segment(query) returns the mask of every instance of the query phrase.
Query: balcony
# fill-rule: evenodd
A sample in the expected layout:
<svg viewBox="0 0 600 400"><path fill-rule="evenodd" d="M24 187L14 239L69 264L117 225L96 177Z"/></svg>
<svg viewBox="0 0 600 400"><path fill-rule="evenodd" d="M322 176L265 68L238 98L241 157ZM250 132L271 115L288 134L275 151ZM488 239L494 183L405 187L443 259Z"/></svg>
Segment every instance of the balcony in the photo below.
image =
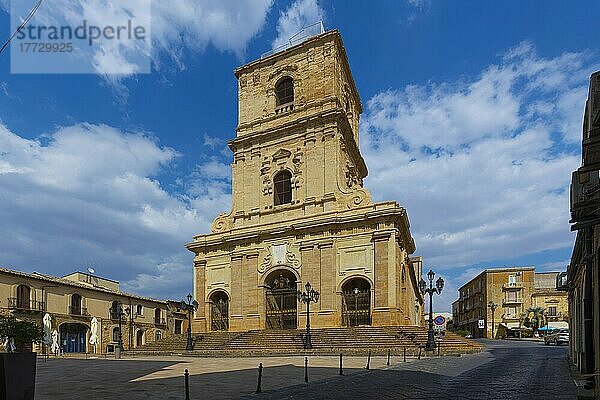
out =
<svg viewBox="0 0 600 400"><path fill-rule="evenodd" d="M166 325L166 322L164 318L155 318L154 320L154 324L157 325Z"/></svg>
<svg viewBox="0 0 600 400"><path fill-rule="evenodd" d="M292 102L284 104L283 104L276 107L275 110L275 114L278 115L284 113L293 111L294 107L294 103Z"/></svg>
<svg viewBox="0 0 600 400"><path fill-rule="evenodd" d="M523 303L523 299L521 298L516 298L514 299L504 299L503 302L503 306L508 305L522 304Z"/></svg>
<svg viewBox="0 0 600 400"><path fill-rule="evenodd" d="M509 282L511 283L506 283L502 285L503 290L518 289L522 289L523 287L523 282Z"/></svg>
<svg viewBox="0 0 600 400"><path fill-rule="evenodd" d="M75 316L87 316L89 315L86 307L74 306L69 306L69 314Z"/></svg>
<svg viewBox="0 0 600 400"><path fill-rule="evenodd" d="M25 311L37 311L41 312L46 311L46 306L45 302L32 300L30 301L23 301L22 299L14 298L8 298L8 307L9 309Z"/></svg>

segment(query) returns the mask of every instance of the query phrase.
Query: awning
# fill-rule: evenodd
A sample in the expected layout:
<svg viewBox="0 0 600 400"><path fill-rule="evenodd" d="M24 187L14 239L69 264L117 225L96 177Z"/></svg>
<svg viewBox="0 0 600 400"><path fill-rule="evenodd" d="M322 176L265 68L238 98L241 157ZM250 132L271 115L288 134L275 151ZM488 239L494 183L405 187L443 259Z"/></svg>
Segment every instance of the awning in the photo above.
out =
<svg viewBox="0 0 600 400"><path fill-rule="evenodd" d="M549 322L548 324L548 328L553 329L568 329L569 327L569 326L568 322L564 321L557 321L553 322Z"/></svg>
<svg viewBox="0 0 600 400"><path fill-rule="evenodd" d="M519 328L522 330L528 330L531 328L528 328L523 325L519 326L520 325L519 322L504 322L500 323L500 325L507 329L511 330L514 329L518 330Z"/></svg>

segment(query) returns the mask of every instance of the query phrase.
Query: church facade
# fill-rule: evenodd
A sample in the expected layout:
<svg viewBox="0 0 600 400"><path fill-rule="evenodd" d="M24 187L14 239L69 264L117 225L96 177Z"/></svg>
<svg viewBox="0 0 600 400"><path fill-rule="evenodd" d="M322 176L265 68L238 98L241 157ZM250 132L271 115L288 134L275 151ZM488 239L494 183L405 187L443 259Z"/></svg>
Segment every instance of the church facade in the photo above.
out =
<svg viewBox="0 0 600 400"><path fill-rule="evenodd" d="M363 183L368 170L359 150L359 117L362 111L361 101L354 83L339 31L328 31L280 52L235 69L239 93L239 120L236 137L227 143L233 152L232 175L232 207L230 212L216 216L210 233L197 235L186 246L194 255L194 294L200 305L191 324L194 332L222 330L239 331L258 329L300 329L306 324L306 307L297 300L297 293L308 281L320 294L319 301L310 307L311 325L315 328L364 325L391 326L420 324L423 310L423 297L418 288L422 266L421 257L410 257L415 250L406 210L394 201L374 203Z"/></svg>

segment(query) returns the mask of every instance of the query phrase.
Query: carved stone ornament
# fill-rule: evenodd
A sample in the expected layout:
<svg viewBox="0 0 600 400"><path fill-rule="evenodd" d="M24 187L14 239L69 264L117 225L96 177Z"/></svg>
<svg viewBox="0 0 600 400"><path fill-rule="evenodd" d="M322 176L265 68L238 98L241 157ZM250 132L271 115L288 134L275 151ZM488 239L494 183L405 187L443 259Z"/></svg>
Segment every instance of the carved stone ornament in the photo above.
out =
<svg viewBox="0 0 600 400"><path fill-rule="evenodd" d="M211 230L213 233L217 233L229 230L231 229L231 221L228 214L222 213L220 213L215 219L212 224Z"/></svg>
<svg viewBox="0 0 600 400"><path fill-rule="evenodd" d="M288 251L288 243L282 243L284 244L271 245L267 250L267 254L263 257L263 261L259 265L257 269L259 273L263 273L273 267L285 265L298 270L301 266L301 262L295 253Z"/></svg>

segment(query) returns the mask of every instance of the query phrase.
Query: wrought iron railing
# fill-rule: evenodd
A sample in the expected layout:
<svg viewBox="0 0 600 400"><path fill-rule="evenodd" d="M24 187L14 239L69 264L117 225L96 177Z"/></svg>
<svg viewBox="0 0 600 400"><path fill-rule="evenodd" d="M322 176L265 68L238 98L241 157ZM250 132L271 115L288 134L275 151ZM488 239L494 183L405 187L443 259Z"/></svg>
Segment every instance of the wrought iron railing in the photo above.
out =
<svg viewBox="0 0 600 400"><path fill-rule="evenodd" d="M18 298L8 298L8 308L11 309L21 310L40 311L46 311L46 306L45 302L41 301L31 300L29 301Z"/></svg>
<svg viewBox="0 0 600 400"><path fill-rule="evenodd" d="M80 315L85 316L89 315L86 307L76 306L69 306L69 314L72 315Z"/></svg>

